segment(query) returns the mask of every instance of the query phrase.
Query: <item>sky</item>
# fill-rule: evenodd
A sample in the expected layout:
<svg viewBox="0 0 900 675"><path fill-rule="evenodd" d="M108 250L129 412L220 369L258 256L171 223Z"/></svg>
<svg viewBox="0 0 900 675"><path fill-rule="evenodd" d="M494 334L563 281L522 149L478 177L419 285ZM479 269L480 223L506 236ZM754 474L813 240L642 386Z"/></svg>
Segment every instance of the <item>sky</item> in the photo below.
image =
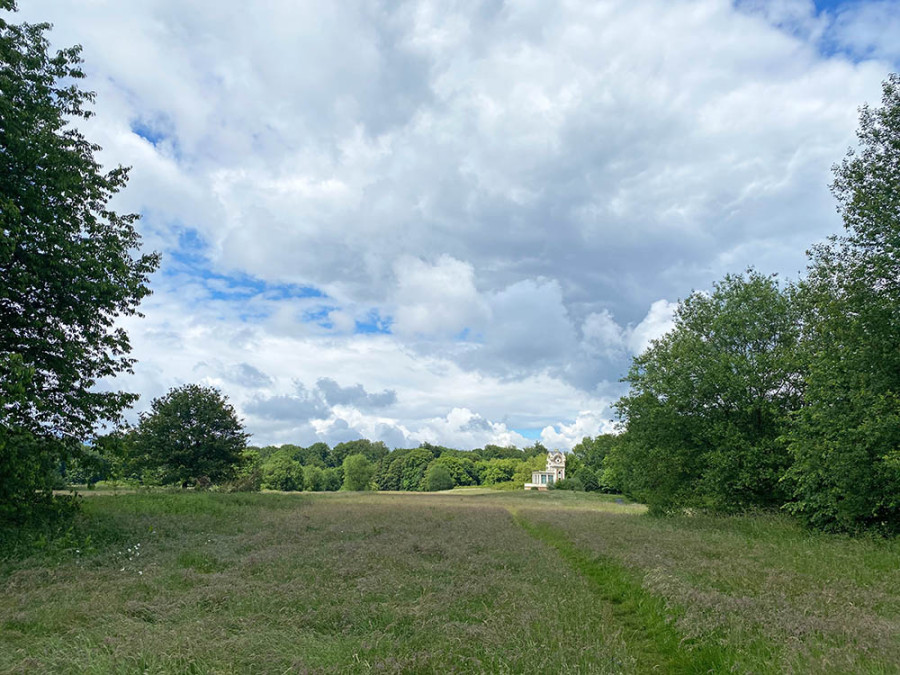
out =
<svg viewBox="0 0 900 675"><path fill-rule="evenodd" d="M138 362L132 374L101 384L142 394L130 420L173 387L193 382L218 387L238 410L255 445L335 443L365 437L403 448L427 442L468 449L491 443L569 449L583 437L614 430L614 410L631 358L670 328L678 300L748 266L792 280L803 272L807 248L842 228L828 187L832 168L855 142L859 105L880 102L881 82L900 65L900 1L711 0L413 1L195 0L21 0L18 20L51 22L53 47L82 44L87 88L96 92L95 116L82 126L104 166L130 165L130 183L113 202L117 211L139 213L144 248L164 255L139 318L124 319Z"/></svg>

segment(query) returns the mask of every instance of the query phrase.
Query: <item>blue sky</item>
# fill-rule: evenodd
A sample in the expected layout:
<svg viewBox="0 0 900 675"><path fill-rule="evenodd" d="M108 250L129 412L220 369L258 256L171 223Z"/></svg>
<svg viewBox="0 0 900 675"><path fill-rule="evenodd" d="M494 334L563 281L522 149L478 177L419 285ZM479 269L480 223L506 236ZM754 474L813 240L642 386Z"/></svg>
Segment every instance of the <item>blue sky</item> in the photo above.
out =
<svg viewBox="0 0 900 675"><path fill-rule="evenodd" d="M854 142L858 106L880 98L880 84L900 63L900 2L813 2L806 0L577 0L563 4L423 0L334 3L270 0L250 6L229 0L118 2L111 0L31 0L18 14L27 21L51 21L55 46L83 44L87 87L97 92L96 115L83 126L107 165L131 165L131 180L115 206L139 214L144 246L164 254L142 316L125 319L138 361L134 375L109 384L141 393L135 414L171 387L193 381L220 387L241 412L255 443L333 443L364 436L402 447L427 442L469 448L489 443L570 447L583 437L614 429L611 403L623 392L620 380L632 357L669 328L678 299L748 265L794 278L805 266L804 250L840 228L829 191L830 169Z"/></svg>

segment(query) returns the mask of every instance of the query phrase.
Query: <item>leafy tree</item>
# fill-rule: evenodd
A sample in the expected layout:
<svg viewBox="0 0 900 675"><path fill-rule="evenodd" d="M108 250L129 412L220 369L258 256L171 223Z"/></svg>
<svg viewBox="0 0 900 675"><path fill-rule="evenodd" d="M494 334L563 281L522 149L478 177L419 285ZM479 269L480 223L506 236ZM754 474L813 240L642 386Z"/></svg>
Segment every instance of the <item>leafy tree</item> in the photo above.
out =
<svg viewBox="0 0 900 675"><path fill-rule="evenodd" d="M360 439L337 444L331 451L327 460L329 466L340 466L346 457L355 454L362 454L371 462L376 462L389 453L387 446L381 441L376 442L366 439Z"/></svg>
<svg viewBox="0 0 900 675"><path fill-rule="evenodd" d="M619 436L615 434L602 434L593 438L589 437L584 437L581 442L575 445L572 450L572 454L580 461L581 465L588 467L595 472L599 472L603 470L604 459L610 451L619 441Z"/></svg>
<svg viewBox="0 0 900 675"><path fill-rule="evenodd" d="M303 466L294 458L292 448L288 447L283 447L264 461L261 467L261 487L267 489L289 491L303 491L305 483L305 474Z"/></svg>
<svg viewBox="0 0 900 675"><path fill-rule="evenodd" d="M795 462L790 474L795 500L788 508L810 524L824 529L852 531L864 528L900 532L900 75L893 74L884 82L881 108L861 108L858 152L851 151L840 165L835 166L832 193L836 196L847 233L813 249L808 277L802 288L806 333L802 353L807 373L803 407L789 436Z"/></svg>
<svg viewBox="0 0 900 675"><path fill-rule="evenodd" d="M322 442L318 442L305 448L301 448L295 455L295 459L299 461L305 466L316 466L324 468L327 464L328 457L331 451L328 445Z"/></svg>
<svg viewBox="0 0 900 675"><path fill-rule="evenodd" d="M626 379L631 391L616 404L621 418L626 423L629 440L623 451L628 455L620 465L627 480L626 489L658 512L691 505L721 510L782 504L786 496L781 480L791 460L781 438L786 431L791 413L799 407L800 393L796 357L798 327L792 287L782 290L774 279L749 270L747 275L727 276L715 285L712 294L694 293L679 306L675 318L675 328L635 359Z"/></svg>
<svg viewBox="0 0 900 675"><path fill-rule="evenodd" d="M137 398L131 393L97 390L97 381L131 369L128 334L113 324L118 316L135 314L140 300L148 294L147 277L158 265L157 254L138 256L139 237L134 227L137 215L121 215L109 209L109 202L127 183L127 170L119 167L105 173L93 155L98 150L69 122L90 117L93 94L79 89L76 82L83 77L79 46L51 54L46 36L49 24L12 24L0 17L0 515L12 513L34 501L37 489L49 496L49 479L61 459L80 450L82 441L90 439L99 425L121 421L121 412ZM13 0L0 0L0 10L15 11Z"/></svg>
<svg viewBox="0 0 900 675"><path fill-rule="evenodd" d="M430 450L422 448L396 450L387 457L390 461L383 473L378 476L377 482L379 489L388 490L416 491L421 489L425 470L435 457Z"/></svg>
<svg viewBox="0 0 900 675"><path fill-rule="evenodd" d="M478 477L474 462L470 458L451 455L444 453L434 462L447 468L455 484L464 486L476 485L478 481Z"/></svg>
<svg viewBox="0 0 900 675"><path fill-rule="evenodd" d="M374 465L362 454L356 454L346 457L343 461L343 489L351 491L362 491L371 489L371 484L374 473Z"/></svg>
<svg viewBox="0 0 900 675"><path fill-rule="evenodd" d="M341 489L343 482L343 471L342 467L333 467L329 468L326 468L323 473L323 490L328 491L337 491Z"/></svg>
<svg viewBox="0 0 900 675"><path fill-rule="evenodd" d="M423 480L423 486L425 491L435 491L448 490L454 488L454 481L449 470L446 466L435 461L427 467Z"/></svg>
<svg viewBox="0 0 900 675"><path fill-rule="evenodd" d="M248 437L233 408L217 389L193 384L171 389L165 396L153 400L150 413L141 413L136 440L137 450L146 460L149 466L161 469L164 483L179 482L184 486L196 483L200 478L215 481L230 478L234 473L235 464L239 463Z"/></svg>
<svg viewBox="0 0 900 675"><path fill-rule="evenodd" d="M533 471L542 471L546 468L547 460L547 454L545 450L544 454L531 457L523 461L518 463L511 479L512 481L523 485L527 482L531 482L532 474Z"/></svg>
<svg viewBox="0 0 900 675"><path fill-rule="evenodd" d="M521 459L493 459L486 461L477 463L476 468L480 470L481 484L488 486L512 481L514 475L516 471L522 464Z"/></svg>
<svg viewBox="0 0 900 675"><path fill-rule="evenodd" d="M596 474L589 467L585 466L576 471L575 478L580 484L582 489L587 492L598 491L600 488Z"/></svg>
<svg viewBox="0 0 900 675"><path fill-rule="evenodd" d="M303 471L304 477L304 486L307 491L321 491L325 489L325 473L320 467L313 465L304 467Z"/></svg>
<svg viewBox="0 0 900 675"><path fill-rule="evenodd" d="M473 450L472 453L482 460L501 459L524 459L525 455L522 450L514 446L500 446L489 444L482 449ZM546 448L541 451L546 453Z"/></svg>

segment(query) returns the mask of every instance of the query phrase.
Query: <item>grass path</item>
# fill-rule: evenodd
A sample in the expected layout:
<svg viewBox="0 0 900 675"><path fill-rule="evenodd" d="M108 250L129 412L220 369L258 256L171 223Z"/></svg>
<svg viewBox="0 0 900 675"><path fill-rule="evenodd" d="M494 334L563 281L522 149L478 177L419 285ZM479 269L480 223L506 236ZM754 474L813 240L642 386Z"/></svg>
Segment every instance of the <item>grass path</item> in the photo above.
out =
<svg viewBox="0 0 900 675"><path fill-rule="evenodd" d="M601 556L590 556L575 547L564 535L546 524L529 522L517 509L509 509L515 522L535 539L554 549L573 570L591 582L592 589L598 600L608 605L610 614L621 627L623 640L641 672L656 671L677 674L732 672L735 665L734 657L726 650L713 645L695 645L685 640L673 625L663 599L653 596L644 590L637 576L612 559Z"/></svg>

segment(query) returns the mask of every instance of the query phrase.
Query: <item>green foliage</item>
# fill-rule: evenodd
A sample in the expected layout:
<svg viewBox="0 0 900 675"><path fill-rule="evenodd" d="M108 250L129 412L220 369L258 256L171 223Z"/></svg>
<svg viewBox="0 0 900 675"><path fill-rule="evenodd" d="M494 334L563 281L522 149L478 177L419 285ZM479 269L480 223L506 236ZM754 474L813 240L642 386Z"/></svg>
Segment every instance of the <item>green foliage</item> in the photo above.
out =
<svg viewBox="0 0 900 675"><path fill-rule="evenodd" d="M0 300L0 516L25 508L36 499L46 499L56 474L52 468L78 449L80 441L90 438L99 424L120 421L121 411L137 398L132 393L96 390L96 381L131 369L129 336L114 324L118 316L135 314L140 300L148 294L147 277L158 265L158 255L135 256L140 241L134 227L137 215L120 215L109 209L109 201L127 184L127 170L119 166L105 173L93 154L99 149L68 124L72 119L88 119L94 94L80 90L76 83L83 77L79 46L51 54L45 33L49 24L13 25L0 17ZM4 2L0 9L14 9L14 3Z"/></svg>
<svg viewBox="0 0 900 675"><path fill-rule="evenodd" d="M343 467L332 467L324 470L323 473L323 491L337 491L341 489L343 482Z"/></svg>
<svg viewBox="0 0 900 675"><path fill-rule="evenodd" d="M142 413L135 441L137 453L145 458L148 467L161 470L163 483L179 482L183 485L196 484L201 478L214 482L231 478L246 446L247 436L233 408L217 389L193 384L170 390L165 396L153 400L150 413Z"/></svg>
<svg viewBox="0 0 900 675"><path fill-rule="evenodd" d="M582 489L587 492L599 491L600 487L596 474L589 468L586 466L578 470L575 475L575 480L580 484Z"/></svg>
<svg viewBox="0 0 900 675"><path fill-rule="evenodd" d="M554 483L548 484L548 489L556 490L577 491L584 491L584 486L580 481L574 478L568 478L557 481Z"/></svg>
<svg viewBox="0 0 900 675"><path fill-rule="evenodd" d="M321 491L325 489L325 471L317 466L307 466L303 468L304 482L304 486L307 491Z"/></svg>
<svg viewBox="0 0 900 675"><path fill-rule="evenodd" d="M636 358L626 378L631 391L617 403L620 418L626 423L629 438L618 466L624 489L658 512L693 506L722 510L782 504L786 495L781 480L791 460L780 438L786 432L791 413L799 407L800 397L796 352L799 331L792 287L782 290L774 279L750 270L746 275L727 276L715 285L712 295L693 293L677 308L674 330L653 343L648 350Z"/></svg>
<svg viewBox="0 0 900 675"><path fill-rule="evenodd" d="M884 84L881 108L862 107L859 133L860 153L850 152L842 163L834 167L834 191L847 233L813 249L808 277L802 288L806 337L801 353L806 371L805 403L788 438L795 462L789 476L795 499L788 509L813 526L831 530L855 531L864 528L900 533L900 76L893 74Z"/></svg>
<svg viewBox="0 0 900 675"><path fill-rule="evenodd" d="M261 470L261 487L265 489L288 491L303 491L305 483L305 474L303 466L293 458L294 453L291 448L285 447L268 457L262 465Z"/></svg>
<svg viewBox="0 0 900 675"><path fill-rule="evenodd" d="M347 457L343 460L343 489L350 491L362 491L371 489L371 485L374 474L374 464L362 454L355 454Z"/></svg>
<svg viewBox="0 0 900 675"><path fill-rule="evenodd" d="M475 467L475 463L471 459L447 454L445 453L433 462L435 463L444 466L448 471L452 478L454 485L469 486L478 484L478 474Z"/></svg>
<svg viewBox="0 0 900 675"><path fill-rule="evenodd" d="M503 459L518 459L520 460L525 458L525 452L514 446L505 446L505 447L488 444L482 449L477 449L472 451L473 455L482 460ZM542 449L542 452L546 452L546 449Z"/></svg>
<svg viewBox="0 0 900 675"><path fill-rule="evenodd" d="M387 446L381 441L375 442L365 439L359 439L357 440L340 443L333 448L328 455L327 462L328 466L341 466L345 458L351 455L357 454L361 454L367 458L370 462L377 462L389 453Z"/></svg>
<svg viewBox="0 0 900 675"><path fill-rule="evenodd" d="M533 471L543 471L546 467L547 455L546 451L542 454L533 456L524 461L518 463L515 469L511 481L517 483L521 487L525 483L531 481Z"/></svg>
<svg viewBox="0 0 900 675"><path fill-rule="evenodd" d="M485 461L476 462L476 468L479 472L481 480L481 484L488 486L501 483L511 482L516 471L522 464L521 459L493 459ZM530 479L530 470L528 473Z"/></svg>
<svg viewBox="0 0 900 675"><path fill-rule="evenodd" d="M396 450L386 458L387 462L382 462L381 466L383 470L376 478L376 482L380 490L393 490L414 491L422 489L422 481L425 471L434 458L433 452L425 448L416 448L407 450Z"/></svg>
<svg viewBox="0 0 900 675"><path fill-rule="evenodd" d="M424 475L423 482L424 491L435 491L448 490L454 488L454 481L449 470L446 466L436 461L429 465Z"/></svg>

